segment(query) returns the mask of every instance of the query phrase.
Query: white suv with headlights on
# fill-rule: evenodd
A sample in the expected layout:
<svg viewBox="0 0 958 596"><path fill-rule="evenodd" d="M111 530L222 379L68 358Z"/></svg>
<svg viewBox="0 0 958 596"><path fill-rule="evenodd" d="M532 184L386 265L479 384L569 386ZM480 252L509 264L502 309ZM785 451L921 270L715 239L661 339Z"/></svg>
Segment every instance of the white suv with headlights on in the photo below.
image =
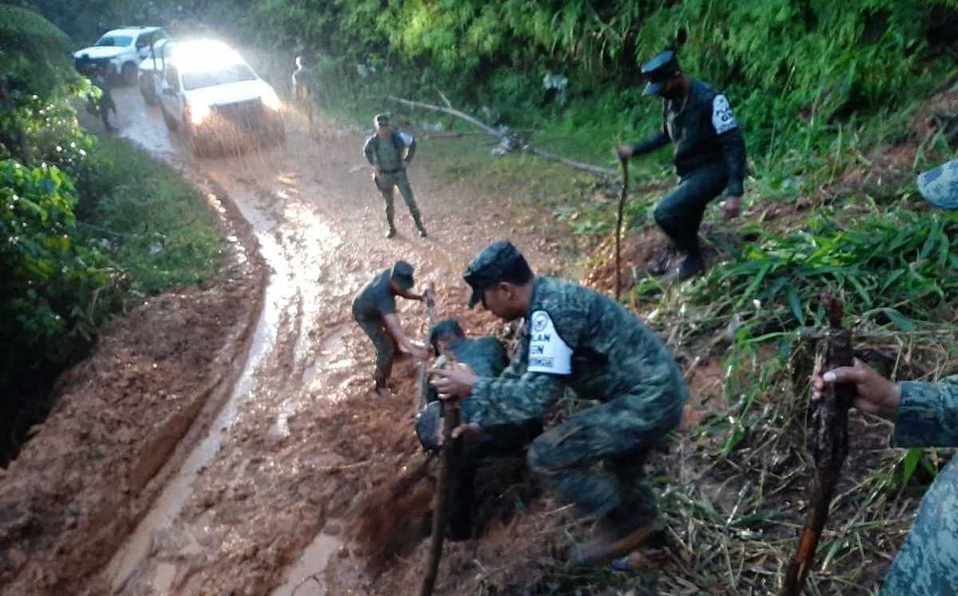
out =
<svg viewBox="0 0 958 596"><path fill-rule="evenodd" d="M160 48L156 66L161 70L155 78L158 88L156 94L167 126L171 129L181 129L191 141L194 151L199 154L212 147L242 146L250 140L269 140L281 143L285 141L285 130L282 118L282 104L273 88L259 77L237 52L222 41L203 41L168 42Z"/></svg>
<svg viewBox="0 0 958 596"><path fill-rule="evenodd" d="M122 79L127 85L137 84L138 66L148 55L152 44L167 37L164 31L157 27L124 27L107 32L92 46L74 52L74 59L86 67L100 72L110 79Z"/></svg>

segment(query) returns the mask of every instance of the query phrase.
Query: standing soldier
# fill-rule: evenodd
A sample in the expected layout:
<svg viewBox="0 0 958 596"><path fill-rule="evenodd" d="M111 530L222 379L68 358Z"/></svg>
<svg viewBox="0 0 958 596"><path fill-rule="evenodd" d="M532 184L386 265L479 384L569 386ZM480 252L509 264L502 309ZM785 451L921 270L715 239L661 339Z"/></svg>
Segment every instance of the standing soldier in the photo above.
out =
<svg viewBox="0 0 958 596"><path fill-rule="evenodd" d="M295 60L296 68L292 75L292 80L293 96L296 101L307 114L310 132L313 130L314 120L314 107L315 97L318 92L318 83L314 71L306 65L306 59L302 56L297 56Z"/></svg>
<svg viewBox="0 0 958 596"><path fill-rule="evenodd" d="M372 342L376 352L375 389L377 393L381 392L391 374L393 363L398 351L411 354L417 358L424 359L430 357L427 349L409 339L404 333L396 315L396 296L423 302L425 296L409 292L414 285L412 265L404 261L397 261L394 266L383 270L366 285L355 297L352 307L353 317Z"/></svg>
<svg viewBox="0 0 958 596"><path fill-rule="evenodd" d="M429 373L442 397L462 399L462 416L470 423L459 427L454 433L467 439L480 433L482 427L539 419L569 388L581 399L599 401L603 403L573 417L533 441L527 459L532 471L550 481L565 501L575 503L583 512L601 517L603 530L599 537L576 550L577 563L594 563L627 553L649 539L658 530L656 498L641 469L648 454L679 423L688 394L682 373L659 339L628 310L607 297L572 282L546 277L536 277L520 252L506 240L486 247L469 265L463 277L472 289L470 307L481 301L486 309L505 321L526 318L518 352L508 368L498 377L480 376L461 363L454 370L433 370Z"/></svg>
<svg viewBox="0 0 958 596"><path fill-rule="evenodd" d="M686 256L679 271L681 279L688 279L704 271L705 265L699 242L698 231L707 204L725 190L728 198L724 205L726 219L737 216L740 210L746 159L745 144L727 97L705 82L690 78L682 72L674 52L666 51L655 56L641 68L649 80L643 95L657 95L663 98L663 126L661 131L642 142L616 148L621 160L651 152L672 142L674 146L674 164L680 180L679 187L660 202L653 213L656 222Z"/></svg>
<svg viewBox="0 0 958 596"><path fill-rule="evenodd" d="M422 222L421 216L406 174L406 167L411 161L416 151L416 140L407 133L399 131L394 132L390 130L389 118L388 114L377 114L374 119L376 133L368 138L362 151L369 163L375 167L374 182L381 192L386 204L386 216L388 225L387 238L393 238L396 233L394 222L394 199L393 188L398 187L406 203L422 238L427 237L427 232Z"/></svg>

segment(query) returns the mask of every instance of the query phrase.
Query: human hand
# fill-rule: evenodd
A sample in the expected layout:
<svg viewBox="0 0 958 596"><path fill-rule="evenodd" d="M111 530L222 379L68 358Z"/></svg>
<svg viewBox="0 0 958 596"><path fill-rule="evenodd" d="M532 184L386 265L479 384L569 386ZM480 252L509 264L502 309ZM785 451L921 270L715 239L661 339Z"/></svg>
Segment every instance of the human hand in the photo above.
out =
<svg viewBox="0 0 958 596"><path fill-rule="evenodd" d="M419 360L428 360L431 356L431 350L424 345L410 341L408 345L402 350Z"/></svg>
<svg viewBox="0 0 958 596"><path fill-rule="evenodd" d="M461 439L465 443L471 444L477 442L480 438L482 434L482 429L478 424L471 423L459 425L451 431L451 439ZM438 431L438 442L439 446L443 446L445 442L445 435L444 431L445 419L440 419Z"/></svg>
<svg viewBox="0 0 958 596"><path fill-rule="evenodd" d="M631 146L623 146L621 145L616 148L616 152L617 156L620 161L624 161L632 157L633 151Z"/></svg>
<svg viewBox="0 0 958 596"><path fill-rule="evenodd" d="M454 367L445 369L435 369L427 371L431 384L438 390L441 399L449 399L468 398L471 393L472 387L478 378L474 371L467 364L457 363Z"/></svg>
<svg viewBox="0 0 958 596"><path fill-rule="evenodd" d="M813 401L819 401L824 398L825 391L828 385L839 383L851 383L855 385L856 394L852 406L861 411L879 416L891 420L895 419L901 398L901 390L899 385L883 377L868 365L856 358L852 367L840 367L823 373L817 366L813 376Z"/></svg>
<svg viewBox="0 0 958 596"><path fill-rule="evenodd" d="M735 197L728 197L722 204L725 220L730 220L739 216L741 212L741 196Z"/></svg>

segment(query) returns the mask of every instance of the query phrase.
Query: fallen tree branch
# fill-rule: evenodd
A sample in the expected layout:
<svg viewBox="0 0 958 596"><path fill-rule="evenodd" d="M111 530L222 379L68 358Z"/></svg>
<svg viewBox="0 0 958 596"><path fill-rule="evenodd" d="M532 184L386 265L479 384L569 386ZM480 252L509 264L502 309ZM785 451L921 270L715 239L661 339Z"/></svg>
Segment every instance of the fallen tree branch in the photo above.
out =
<svg viewBox="0 0 958 596"><path fill-rule="evenodd" d="M574 168L588 172L600 177L607 178L611 178L616 176L616 170L595 165L575 160L544 151L531 144L526 144L521 148L527 152L533 154L548 160L555 161Z"/></svg>
<svg viewBox="0 0 958 596"><path fill-rule="evenodd" d="M533 143L520 143L515 132L505 128L499 129L492 128L470 115L454 108L445 95L437 89L442 100L446 103L446 107L406 99L394 96L386 96L387 99L413 109L423 109L447 114L468 122L496 140L507 152L519 149L525 152L587 172L602 178L613 178L618 174L616 170L568 158L539 149Z"/></svg>

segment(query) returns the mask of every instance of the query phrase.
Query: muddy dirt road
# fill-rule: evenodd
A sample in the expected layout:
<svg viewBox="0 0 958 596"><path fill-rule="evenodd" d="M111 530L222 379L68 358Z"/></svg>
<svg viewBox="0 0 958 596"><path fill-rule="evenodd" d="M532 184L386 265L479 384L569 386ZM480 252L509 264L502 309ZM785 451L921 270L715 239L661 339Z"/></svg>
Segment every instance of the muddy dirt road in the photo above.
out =
<svg viewBox="0 0 958 596"><path fill-rule="evenodd" d="M466 183L442 183L418 162L410 168L410 178L431 237L420 240L402 202L397 199L397 239L385 239L382 204L361 154L362 131L329 129L322 137L309 137L297 115L290 113L286 146L229 157L194 159L180 134L168 133L157 108L146 106L135 89L117 90L119 133L182 169L187 177L210 180L224 191L254 228L261 254L271 269L262 312L243 373L227 405L128 541L88 591L96 594L289 594L302 578L319 572L339 546L339 525L325 513L340 510L354 498L328 477L328 471L358 463L324 442L324 429L316 414L339 400L365 400L372 409L380 398L412 402L411 394L379 398L370 392L373 350L350 317L351 296L376 272L402 258L417 266L417 284L434 281L443 295L456 297L455 303L439 304L443 316L463 311L460 271L480 247L501 237L512 237L539 268L547 272L558 267L557 254L516 227L508 198L478 193ZM415 304L400 306L406 330L421 337L426 328L424 311ZM307 582L296 594L326 594L319 582Z"/></svg>

